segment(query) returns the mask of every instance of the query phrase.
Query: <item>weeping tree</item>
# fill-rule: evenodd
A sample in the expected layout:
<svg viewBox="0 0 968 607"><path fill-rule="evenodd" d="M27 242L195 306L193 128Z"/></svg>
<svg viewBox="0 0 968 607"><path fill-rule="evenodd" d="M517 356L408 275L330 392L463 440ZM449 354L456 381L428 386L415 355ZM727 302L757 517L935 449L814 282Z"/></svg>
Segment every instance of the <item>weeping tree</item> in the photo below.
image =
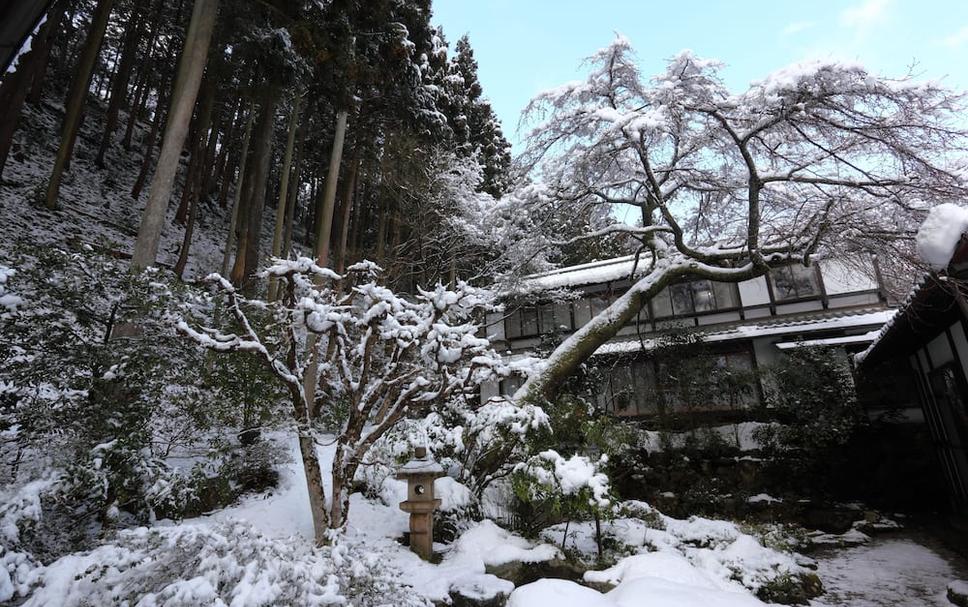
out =
<svg viewBox="0 0 968 607"><path fill-rule="evenodd" d="M628 41L620 37L591 58L588 78L537 96L526 108L523 120L532 127L521 162L532 181L520 195L532 218L581 217L607 210L607 219L566 240L536 239L535 249L566 246L621 235L634 240L637 255L630 289L551 352L544 367L528 379L515 396L530 399L553 398L564 380L670 282L693 277L734 283L762 275L777 267L810 261L830 252L863 249L892 259L913 236L920 213L935 202L964 198L968 191L963 97L932 83L878 77L857 65L822 60L781 69L737 95L727 90L720 77L721 64L684 52L670 60L664 71L649 81L641 76Z"/></svg>

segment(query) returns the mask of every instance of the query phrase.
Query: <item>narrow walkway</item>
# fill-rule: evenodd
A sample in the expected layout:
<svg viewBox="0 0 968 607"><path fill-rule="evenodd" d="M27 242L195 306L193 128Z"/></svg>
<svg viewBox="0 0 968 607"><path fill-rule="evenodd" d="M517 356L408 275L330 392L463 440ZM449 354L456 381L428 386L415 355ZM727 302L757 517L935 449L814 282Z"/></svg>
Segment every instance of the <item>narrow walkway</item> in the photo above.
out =
<svg viewBox="0 0 968 607"><path fill-rule="evenodd" d="M868 544L846 549L829 549L815 555L819 563L819 574L828 592L810 603L814 607L953 607L946 597L946 586L951 580L968 578L968 562L946 548L929 536L920 532L901 531L877 536Z"/></svg>

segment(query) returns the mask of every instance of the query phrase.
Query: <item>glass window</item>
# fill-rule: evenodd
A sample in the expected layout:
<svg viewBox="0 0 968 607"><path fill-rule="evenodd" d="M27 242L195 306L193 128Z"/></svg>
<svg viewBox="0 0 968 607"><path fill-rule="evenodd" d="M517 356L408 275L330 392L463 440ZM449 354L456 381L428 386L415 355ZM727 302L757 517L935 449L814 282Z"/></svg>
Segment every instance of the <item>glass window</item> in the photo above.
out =
<svg viewBox="0 0 968 607"><path fill-rule="evenodd" d="M739 307L739 304L736 285L732 283L716 282L711 282L712 288L715 295L717 309L726 309Z"/></svg>
<svg viewBox="0 0 968 607"><path fill-rule="evenodd" d="M612 369L610 377L612 392L613 411L616 415L625 416L633 415L637 414L636 402L637 396L631 367L627 366L620 366Z"/></svg>
<svg viewBox="0 0 968 607"><path fill-rule="evenodd" d="M703 279L672 285L655 296L652 301L656 318L672 316L683 316L723 309L735 308L739 306L735 285L728 283L721 283Z"/></svg>
<svg viewBox="0 0 968 607"><path fill-rule="evenodd" d="M717 308L716 298L711 284L709 280L699 280L688 283L693 296L693 307L696 312L702 312L714 310Z"/></svg>
<svg viewBox="0 0 968 607"><path fill-rule="evenodd" d="M596 296L588 299L589 305L590 307L591 317L594 317L607 308L607 303L603 296Z"/></svg>
<svg viewBox="0 0 968 607"><path fill-rule="evenodd" d="M689 283L680 283L669 287L673 309L675 315L688 315L694 312L691 294L691 289Z"/></svg>
<svg viewBox="0 0 968 607"><path fill-rule="evenodd" d="M521 310L521 332L522 336L533 336L539 334L538 317L538 312L536 307L526 307Z"/></svg>
<svg viewBox="0 0 968 607"><path fill-rule="evenodd" d="M569 303L559 303L554 305L554 313L556 328L565 331L570 331L573 327L572 323L571 304Z"/></svg>
<svg viewBox="0 0 968 607"><path fill-rule="evenodd" d="M554 332L557 328L554 305L550 304L540 306L539 310L540 318L540 334L549 334Z"/></svg>
<svg viewBox="0 0 968 607"><path fill-rule="evenodd" d="M661 318L671 316L673 315L672 303L668 287L667 288L659 292L652 300L652 305L656 318Z"/></svg>
<svg viewBox="0 0 968 607"><path fill-rule="evenodd" d="M814 267L807 267L798 264L775 269L769 273L773 284L775 300L779 301L814 297L821 294Z"/></svg>
<svg viewBox="0 0 968 607"><path fill-rule="evenodd" d="M517 375L513 375L501 380L499 387L500 394L503 396L511 396L524 384L524 378Z"/></svg>
<svg viewBox="0 0 968 607"><path fill-rule="evenodd" d="M515 339L521 337L521 315L520 310L515 310L506 316L505 321L505 334L508 339Z"/></svg>

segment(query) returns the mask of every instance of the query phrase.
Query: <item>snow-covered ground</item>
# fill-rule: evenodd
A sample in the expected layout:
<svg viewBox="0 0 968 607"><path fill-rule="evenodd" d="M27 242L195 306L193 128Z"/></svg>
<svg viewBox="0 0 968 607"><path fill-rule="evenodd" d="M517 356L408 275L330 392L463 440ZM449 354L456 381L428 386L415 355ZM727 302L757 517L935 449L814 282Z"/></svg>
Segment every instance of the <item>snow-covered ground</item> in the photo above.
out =
<svg viewBox="0 0 968 607"><path fill-rule="evenodd" d="M929 547L923 544L924 538L901 533L874 539L868 544L842 550L833 550L818 557L818 572L828 593L810 603L814 607L951 607L945 595L947 584L965 574L953 561L953 555L942 555L943 549Z"/></svg>
<svg viewBox="0 0 968 607"><path fill-rule="evenodd" d="M276 435L282 449L288 446L294 460L281 467L281 482L274 491L247 496L233 506L179 524L161 520L155 528L125 531L115 540L89 552L70 554L46 566L34 568L13 552L2 558L0 594L8 598L24 583L31 589L26 605L86 605L137 597L138 604L217 604L227 597L234 606L289 604L293 599L314 605L341 604L349 586L340 568L372 569L378 575L365 582L398 585L412 600L405 605L445 604L457 593L472 598L507 596L510 607L654 607L753 607L767 605L752 593L775 577L808 572L813 560L769 548L734 523L694 517L684 520L665 516L641 502L623 502L627 517L603 522L603 530L611 538L616 566L585 572L584 581L592 588L570 580L543 579L519 587L488 572L491 567L515 563L535 563L561 558L562 525L549 527L537 543L517 536L488 521L470 522L454 543L434 545L441 561L435 565L421 560L398 541L408 528L407 515L398 508L400 482L390 479L375 499L353 494L347 532L338 549L314 552L308 499L294 439ZM810 603L812 607L940 607L948 604L944 594L947 583L967 576L965 563L913 531L893 530L858 547L824 549L816 558L817 571L828 593ZM593 526L588 523L571 523L565 549L587 563L594 562ZM449 482L441 483L444 501L459 504L466 498ZM323 469L330 467L333 447L319 449ZM169 552L174 555L159 565L151 564Z"/></svg>

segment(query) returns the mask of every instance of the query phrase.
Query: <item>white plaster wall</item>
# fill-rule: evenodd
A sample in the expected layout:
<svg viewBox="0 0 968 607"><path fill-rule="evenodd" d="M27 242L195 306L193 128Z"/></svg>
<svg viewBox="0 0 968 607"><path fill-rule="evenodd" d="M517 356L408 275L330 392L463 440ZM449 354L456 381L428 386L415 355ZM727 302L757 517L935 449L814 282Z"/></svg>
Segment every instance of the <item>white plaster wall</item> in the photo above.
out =
<svg viewBox="0 0 968 607"><path fill-rule="evenodd" d="M877 289L876 279L864 272L859 271L854 267L862 265L861 260L857 258L852 260L848 258L846 263L842 260L829 259L820 261L818 264L826 292L830 295L863 291Z"/></svg>
<svg viewBox="0 0 968 607"><path fill-rule="evenodd" d="M828 304L830 308L838 308L877 304L879 300L877 293L862 293L860 294L836 295L828 298Z"/></svg>
<svg viewBox="0 0 968 607"><path fill-rule="evenodd" d="M749 306L770 303L769 292L766 277L763 276L740 282L738 286L742 306Z"/></svg>
<svg viewBox="0 0 968 607"><path fill-rule="evenodd" d="M790 314L811 311L823 310L823 306L822 302L813 300L787 304L778 304L776 307L776 311L777 315Z"/></svg>
<svg viewBox="0 0 968 607"><path fill-rule="evenodd" d="M733 322L741 320L739 312L724 312L713 314L701 315L697 317L699 325L708 325L727 322Z"/></svg>

